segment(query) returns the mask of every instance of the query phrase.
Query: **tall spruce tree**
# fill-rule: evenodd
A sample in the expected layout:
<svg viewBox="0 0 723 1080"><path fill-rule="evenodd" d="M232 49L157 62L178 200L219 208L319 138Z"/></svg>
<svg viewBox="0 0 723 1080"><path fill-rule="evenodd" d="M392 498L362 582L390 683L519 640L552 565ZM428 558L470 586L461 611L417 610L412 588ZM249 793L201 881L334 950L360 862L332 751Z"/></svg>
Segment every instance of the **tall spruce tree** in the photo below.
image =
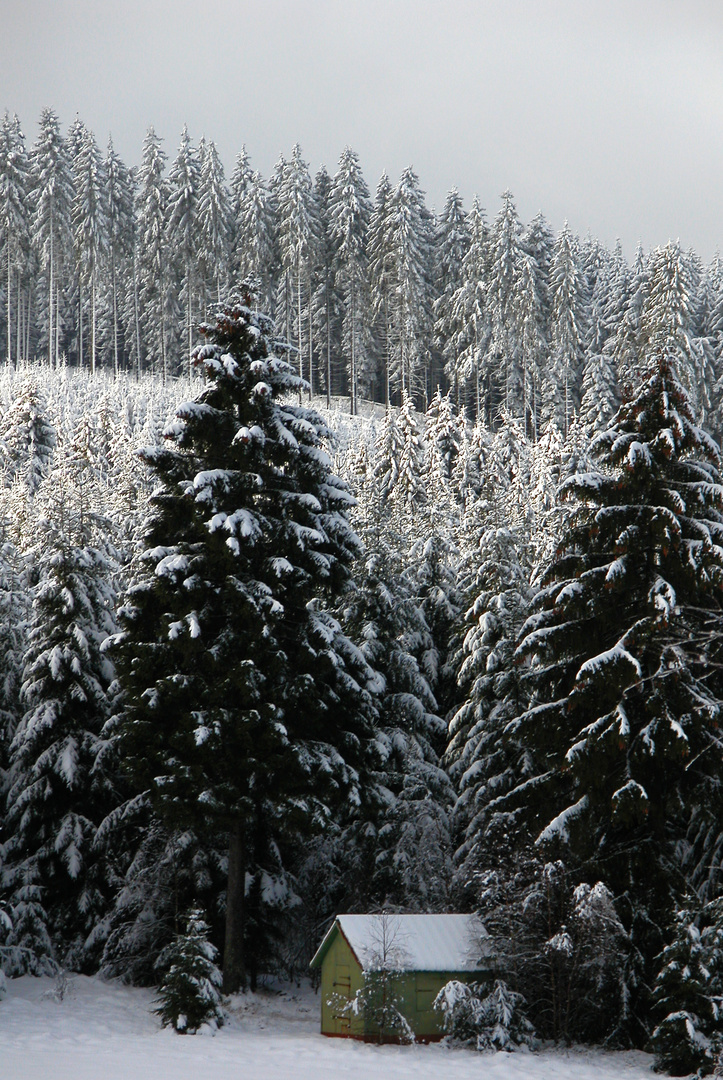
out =
<svg viewBox="0 0 723 1080"><path fill-rule="evenodd" d="M286 362L268 354L269 321L238 302L222 310L196 355L207 382L199 398L182 406L165 434L170 446L143 452L159 481L139 576L122 613L123 631L115 648L125 700L119 744L141 790L149 790L159 813L167 823L226 831L229 847L223 987L232 992L245 982L245 874L260 834L271 844L285 835L325 824L337 799L357 801L374 704L364 686L372 673L323 608L323 595L334 595L344 586L359 543L345 516L352 499L345 485L331 474L329 461L320 444L327 430L316 413L281 400L304 387Z"/></svg>
<svg viewBox="0 0 723 1080"><path fill-rule="evenodd" d="M15 322L16 336L19 342L20 313L19 305L21 274L27 259L30 239L28 218L29 168L23 134L16 115L12 119L6 111L0 126L0 255L3 263L5 291L6 337L7 344L6 359L9 364L13 361L13 293L15 285Z"/></svg>
<svg viewBox="0 0 723 1080"><path fill-rule="evenodd" d="M366 244L372 208L369 192L361 170L358 155L348 146L343 152L329 192L330 231L337 265L337 283L342 292L344 311L342 344L348 360L347 367L351 414L357 413L357 398L360 387L366 390L368 397L371 374L371 338L369 332L369 293Z"/></svg>
<svg viewBox="0 0 723 1080"><path fill-rule="evenodd" d="M715 794L721 782L718 726L720 719L719 685L710 654L723 599L723 492L718 471L719 449L694 423L690 402L678 379L673 357L652 358L644 383L592 445L599 469L574 473L561 487L570 506L562 522L562 542L541 577L541 587L523 630L516 661L527 665L523 677L531 697L529 707L506 731L527 748L527 779L510 794L506 807L530 828L544 850L560 852L584 874L597 873L621 900L621 911L647 977L685 879L681 856L692 817L715 816ZM630 1006L640 1021L648 1019L644 1000Z"/></svg>
<svg viewBox="0 0 723 1080"><path fill-rule="evenodd" d="M198 217L201 171L196 150L191 144L188 128L184 125L177 154L169 173L168 182L168 198L166 226L171 253L180 282L180 292L185 310L186 333L189 364L193 347L194 319L194 305L198 291L196 276L200 242L200 231Z"/></svg>
<svg viewBox="0 0 723 1080"><path fill-rule="evenodd" d="M44 284L47 315L43 336L47 342L49 363L58 361L60 355L61 327L61 301L72 244L71 233L71 213L73 198L73 181L66 145L60 133L59 119L53 110L45 108L41 114L39 137L32 151L31 162L33 193L33 209L32 232L42 268L48 278Z"/></svg>
<svg viewBox="0 0 723 1080"><path fill-rule="evenodd" d="M87 488L89 463L86 448L78 446L55 468L41 492L44 513L38 520L38 542L35 550L37 581L23 669L21 699L25 709L11 741L7 793L8 841L3 845L6 862L2 879L14 914L14 942L36 952L36 958L25 957L24 966L32 970L52 941L57 960L74 969L88 967L85 941L109 902L105 868L93 846L97 827L110 808L113 796L110 778L98 764L102 727L108 714L107 690L112 678L112 667L100 648L114 628L113 554L104 540L105 524L93 513Z"/></svg>

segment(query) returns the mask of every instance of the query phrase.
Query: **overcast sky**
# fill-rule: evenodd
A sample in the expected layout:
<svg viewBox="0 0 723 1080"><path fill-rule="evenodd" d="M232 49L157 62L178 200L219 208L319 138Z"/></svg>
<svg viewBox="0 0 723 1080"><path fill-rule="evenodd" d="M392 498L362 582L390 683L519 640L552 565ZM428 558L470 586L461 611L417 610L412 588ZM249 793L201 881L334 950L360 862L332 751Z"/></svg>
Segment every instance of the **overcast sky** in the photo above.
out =
<svg viewBox="0 0 723 1080"><path fill-rule="evenodd" d="M19 114L29 143L35 140L41 107L55 107L66 130L77 112L105 146L109 132L127 164L138 163L144 132L152 122L172 158L184 121L195 141L203 134L217 142L228 173L243 142L265 177L297 140L314 173L322 162L332 172L346 144L358 151L372 194L383 169L394 179L408 163L415 167L430 204L440 208L449 187L458 186L468 207L475 192L493 218L503 189L511 188L524 221L542 209L557 231L566 218L577 233L592 232L610 246L619 235L629 258L640 238L646 248L677 238L708 260L723 243L723 0L197 0L0 0L0 107Z"/></svg>

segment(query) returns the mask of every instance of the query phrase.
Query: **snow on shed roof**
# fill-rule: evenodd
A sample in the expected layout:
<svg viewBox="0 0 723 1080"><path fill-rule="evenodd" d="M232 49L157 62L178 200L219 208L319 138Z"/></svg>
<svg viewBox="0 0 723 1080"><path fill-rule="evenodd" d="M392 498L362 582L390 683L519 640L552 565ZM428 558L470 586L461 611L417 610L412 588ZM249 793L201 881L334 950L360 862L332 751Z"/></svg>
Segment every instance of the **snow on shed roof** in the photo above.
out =
<svg viewBox="0 0 723 1080"><path fill-rule="evenodd" d="M474 915L442 914L420 914L412 915L390 913L386 914L367 914L339 915L310 964L313 968L319 966L337 929L341 931L364 970L371 970L387 967L403 971L473 972L488 967L489 955L484 943L487 933L480 919Z"/></svg>

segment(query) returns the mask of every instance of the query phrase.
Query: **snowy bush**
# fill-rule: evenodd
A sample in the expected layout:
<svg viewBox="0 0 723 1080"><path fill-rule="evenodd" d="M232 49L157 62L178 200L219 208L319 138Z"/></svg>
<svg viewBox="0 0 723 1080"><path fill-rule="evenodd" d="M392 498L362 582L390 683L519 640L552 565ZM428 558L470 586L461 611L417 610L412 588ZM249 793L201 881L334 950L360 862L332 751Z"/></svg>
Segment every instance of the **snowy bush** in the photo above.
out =
<svg viewBox="0 0 723 1080"><path fill-rule="evenodd" d="M163 959L170 966L159 990L158 1006L154 1011L159 1015L164 1026L170 1026L180 1034L195 1034L202 1029L214 1031L224 1023L219 989L223 980L215 962L217 950L208 940L208 927L200 910L194 908L188 915L185 933L179 935L168 948Z"/></svg>
<svg viewBox="0 0 723 1080"><path fill-rule="evenodd" d="M533 1049L536 1044L534 1028L522 1011L524 1000L523 995L511 990L503 980L495 980L491 991L477 983L466 984L452 979L444 986L435 999L433 1007L443 1015L445 1031L453 1042L473 1047L481 1051L513 1051L524 1045Z"/></svg>

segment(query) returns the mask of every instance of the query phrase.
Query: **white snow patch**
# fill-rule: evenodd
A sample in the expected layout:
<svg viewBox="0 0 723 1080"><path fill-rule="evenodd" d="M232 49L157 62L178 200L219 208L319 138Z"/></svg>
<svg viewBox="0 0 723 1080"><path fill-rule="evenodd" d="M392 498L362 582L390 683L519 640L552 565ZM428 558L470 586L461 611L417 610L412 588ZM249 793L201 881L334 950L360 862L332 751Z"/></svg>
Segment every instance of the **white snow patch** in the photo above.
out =
<svg viewBox="0 0 723 1080"><path fill-rule="evenodd" d="M652 1057L642 1053L575 1049L549 1049L536 1054L479 1053L463 1049L450 1050L443 1046L377 1046L349 1040L328 1039L319 1034L320 1000L308 987L285 992L270 990L235 996L229 1002L229 1021L213 1039L177 1034L162 1028L151 1011L156 992L104 982L96 977L72 976L68 993L60 1003L52 997L54 979L25 977L8 981L8 994L0 1004L0 1069L3 1080L167 1080L290 1080L439 1080L440 1076L463 1080L615 1080L650 1080Z"/></svg>

